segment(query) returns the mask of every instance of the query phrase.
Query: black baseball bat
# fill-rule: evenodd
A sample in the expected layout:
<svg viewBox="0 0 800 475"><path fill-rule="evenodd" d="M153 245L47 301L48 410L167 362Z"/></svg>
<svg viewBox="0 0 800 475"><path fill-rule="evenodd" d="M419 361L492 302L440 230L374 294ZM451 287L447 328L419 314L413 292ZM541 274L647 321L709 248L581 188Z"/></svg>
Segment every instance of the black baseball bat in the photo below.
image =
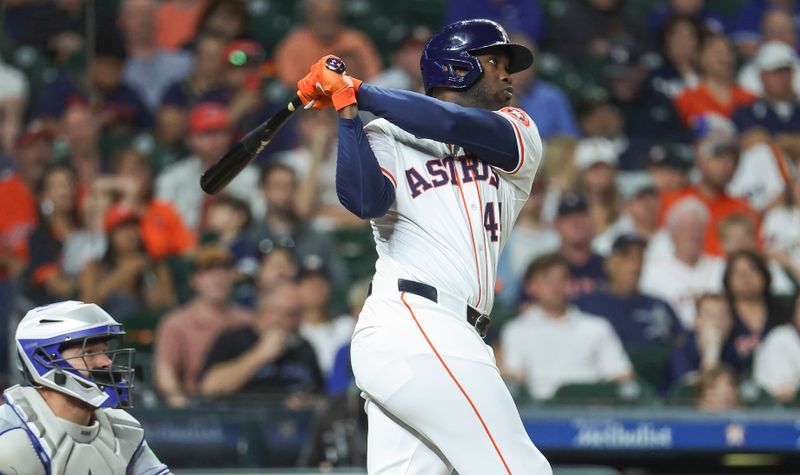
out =
<svg viewBox="0 0 800 475"><path fill-rule="evenodd" d="M200 180L200 187L208 194L215 194L226 186L251 162L261 153L278 131L297 109L303 105L299 97L295 97L287 106L276 113L261 124L252 130L235 144L216 162L203 173ZM341 74L345 71L345 65L339 58L331 57L326 62L326 68Z"/></svg>

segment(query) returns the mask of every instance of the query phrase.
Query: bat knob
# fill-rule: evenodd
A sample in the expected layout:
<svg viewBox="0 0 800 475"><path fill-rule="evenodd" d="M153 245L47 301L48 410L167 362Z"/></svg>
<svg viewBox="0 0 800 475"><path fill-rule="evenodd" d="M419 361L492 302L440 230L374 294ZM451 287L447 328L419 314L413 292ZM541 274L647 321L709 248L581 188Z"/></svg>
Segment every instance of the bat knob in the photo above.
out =
<svg viewBox="0 0 800 475"><path fill-rule="evenodd" d="M346 66L344 62L340 58L334 57L330 57L325 61L325 65L328 69L333 71L339 74L345 73Z"/></svg>

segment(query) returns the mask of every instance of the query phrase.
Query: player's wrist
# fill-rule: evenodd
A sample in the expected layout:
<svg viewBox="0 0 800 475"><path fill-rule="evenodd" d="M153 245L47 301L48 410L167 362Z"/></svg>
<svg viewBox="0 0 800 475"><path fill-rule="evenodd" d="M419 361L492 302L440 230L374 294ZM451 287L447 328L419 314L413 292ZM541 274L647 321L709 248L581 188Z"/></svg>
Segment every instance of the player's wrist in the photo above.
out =
<svg viewBox="0 0 800 475"><path fill-rule="evenodd" d="M346 87L334 93L331 97L334 107L338 112L345 108L349 106L357 104L356 92L354 87Z"/></svg>

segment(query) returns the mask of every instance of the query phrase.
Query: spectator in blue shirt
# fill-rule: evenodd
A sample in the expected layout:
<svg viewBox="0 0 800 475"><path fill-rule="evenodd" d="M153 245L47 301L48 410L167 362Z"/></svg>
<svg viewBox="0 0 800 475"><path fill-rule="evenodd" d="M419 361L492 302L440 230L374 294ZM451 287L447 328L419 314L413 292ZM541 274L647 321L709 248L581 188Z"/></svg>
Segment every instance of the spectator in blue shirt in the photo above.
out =
<svg viewBox="0 0 800 475"><path fill-rule="evenodd" d="M687 334L683 342L674 349L671 358L671 380L673 385L683 383L695 383L702 372L716 367L723 363L741 371L743 364L736 351L731 333L733 326L733 318L726 297L721 294L709 294L700 295L696 302L697 310L693 330Z"/></svg>
<svg viewBox="0 0 800 475"><path fill-rule="evenodd" d="M591 244L594 233L594 228L586 199L578 193L570 192L562 196L558 206L554 227L559 234L561 245L558 251L567 261L569 265L570 283L570 293L572 297L591 292L605 283L606 277L603 258L592 251Z"/></svg>
<svg viewBox="0 0 800 475"><path fill-rule="evenodd" d="M507 31L524 33L538 42L542 39L543 28L542 24L543 16L543 11L537 0L450 0L443 23L448 24L461 20L483 18L494 20L502 24Z"/></svg>
<svg viewBox="0 0 800 475"><path fill-rule="evenodd" d="M633 234L625 234L618 237L613 243L610 256L606 259L605 268L608 278L608 286L578 297L575 303L584 312L601 316L608 320L616 332L627 351L640 347L653 344L673 345L682 335L682 327L673 310L665 301L639 292L639 285L646 243L645 239Z"/></svg>
<svg viewBox="0 0 800 475"><path fill-rule="evenodd" d="M515 96L521 97L518 105L528 113L536 122L541 138L547 140L554 136L578 137L580 134L569 102L564 92L555 85L538 78L536 63L531 68L515 74L513 78L515 89L519 91ZM512 35L512 41L527 47L537 56L538 48L530 38L521 34Z"/></svg>
<svg viewBox="0 0 800 475"><path fill-rule="evenodd" d="M730 22L731 36L741 54L746 57L752 57L755 53L766 32L762 29L764 19L770 11L777 9L786 11L794 17L796 25L800 19L800 2L792 0L750 0L738 10L738 17Z"/></svg>
<svg viewBox="0 0 800 475"><path fill-rule="evenodd" d="M791 157L800 157L800 103L793 88L794 66L798 61L797 54L787 45L777 42L769 42L761 48L755 60L763 87L762 97L751 105L737 109L732 119L742 136L744 148L758 142L773 142Z"/></svg>

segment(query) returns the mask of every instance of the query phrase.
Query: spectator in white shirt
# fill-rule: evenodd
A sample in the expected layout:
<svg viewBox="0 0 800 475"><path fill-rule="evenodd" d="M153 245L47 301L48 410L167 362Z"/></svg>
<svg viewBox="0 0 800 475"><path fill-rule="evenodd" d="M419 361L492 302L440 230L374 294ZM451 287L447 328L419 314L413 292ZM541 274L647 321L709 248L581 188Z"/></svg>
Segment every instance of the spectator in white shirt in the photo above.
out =
<svg viewBox="0 0 800 475"><path fill-rule="evenodd" d="M670 253L649 254L646 260L641 285L642 291L666 300L676 311L685 328L690 330L693 326L695 311L695 299L705 292L716 292L721 290L724 262L720 259L703 253L704 234L709 222L709 212L706 206L696 197L687 197L675 203L669 210L666 216L666 227L674 247Z"/></svg>
<svg viewBox="0 0 800 475"><path fill-rule="evenodd" d="M785 402L796 398L800 389L800 296L795 301L793 320L789 323L778 327L772 330L755 354L753 378L776 399Z"/></svg>
<svg viewBox="0 0 800 475"><path fill-rule="evenodd" d="M220 158L229 148L232 142L232 126L230 117L225 106L210 102L203 102L194 107L189 116L189 134L187 142L193 155L168 166L156 179L156 196L160 199L172 202L178 210L185 223L194 229L202 229L210 201L212 197L203 193L198 183L203 172ZM226 187L226 193L239 198L247 202L254 216L262 216L267 210L259 189L259 170L250 164Z"/></svg>
<svg viewBox="0 0 800 475"><path fill-rule="evenodd" d="M610 324L603 318L584 313L568 304L569 288L569 264L560 254L546 254L535 259L528 269L524 284L528 292L535 298L536 304L507 324L501 331L501 362L506 378L525 384L531 396L538 399L550 399L561 385L572 383L588 383L606 381L625 381L633 378L633 369L620 341Z"/></svg>
<svg viewBox="0 0 800 475"><path fill-rule="evenodd" d="M796 281L800 282L800 174L796 175L793 182L789 196L785 205L771 209L765 216L762 230L768 255L791 273Z"/></svg>

